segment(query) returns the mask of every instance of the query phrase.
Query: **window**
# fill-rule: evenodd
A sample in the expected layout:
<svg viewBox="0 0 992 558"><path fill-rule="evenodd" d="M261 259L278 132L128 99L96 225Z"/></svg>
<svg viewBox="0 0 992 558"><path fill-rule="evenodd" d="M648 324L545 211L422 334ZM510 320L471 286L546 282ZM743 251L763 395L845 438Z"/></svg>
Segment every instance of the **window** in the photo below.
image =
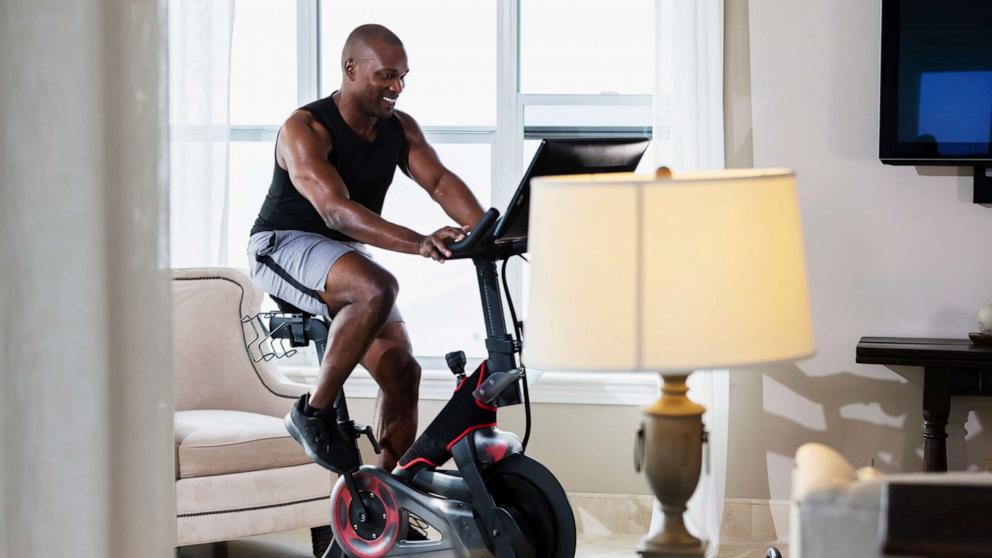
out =
<svg viewBox="0 0 992 558"><path fill-rule="evenodd" d="M373 3L350 0L321 0L320 15L321 96L327 95L339 88L341 81L341 53L347 35L359 25L372 22L384 25L397 34L403 42L407 53L410 71L406 80L407 87L396 106L416 118L422 127L481 126L494 130L496 123L496 0L432 0L416 2L401 0L381 0Z"/></svg>
<svg viewBox="0 0 992 558"><path fill-rule="evenodd" d="M250 230L269 186L273 169L274 138L279 127L297 105L299 84L297 53L297 0L235 0L234 26L231 41L230 109L231 134L228 157L228 194L226 223L227 231L226 240L227 266L248 268L246 250Z"/></svg>
<svg viewBox="0 0 992 558"><path fill-rule="evenodd" d="M525 94L627 94L650 95L653 91L654 2L642 0L612 0L608 6L600 0L522 0L520 6L520 91Z"/></svg>
<svg viewBox="0 0 992 558"><path fill-rule="evenodd" d="M346 36L355 26L373 21L390 27L404 41L411 71L398 107L416 118L444 163L465 181L484 205L501 208L507 203L540 140L547 137L650 136L652 119L654 2L618 0L607 9L593 0L444 0L359 2L355 0L237 0L232 47L229 230L228 265L248 266L244 250L250 228L271 179L275 133L291 110L337 89L341 81L340 54ZM485 332L478 302L478 288L470 262L457 261L440 264L418 257L375 250L375 259L400 278L400 302L417 355L431 368L442 366L438 357L460 348L471 357L483 357ZM451 222L421 188L398 172L386 200L383 216L425 234ZM514 260L507 275L518 310L523 311L525 270ZM629 55L648 52L646 60Z"/></svg>
<svg viewBox="0 0 992 558"><path fill-rule="evenodd" d="M262 125L279 126L292 111L297 100L297 21L296 0L236 0L234 27L231 49L230 104L230 121L233 126L255 126Z"/></svg>

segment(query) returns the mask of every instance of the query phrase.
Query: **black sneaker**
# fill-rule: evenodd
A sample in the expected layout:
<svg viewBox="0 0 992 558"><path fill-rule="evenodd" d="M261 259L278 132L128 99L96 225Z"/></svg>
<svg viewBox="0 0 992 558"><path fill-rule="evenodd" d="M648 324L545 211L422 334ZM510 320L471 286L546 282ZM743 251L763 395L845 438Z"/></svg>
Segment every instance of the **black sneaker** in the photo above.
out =
<svg viewBox="0 0 992 558"><path fill-rule="evenodd" d="M299 398L285 418L285 425L289 433L303 448L306 454L316 463L339 474L356 470L361 464L361 458L355 439L346 440L337 427L336 418L331 411L319 411L309 416L304 412L309 400L309 392Z"/></svg>

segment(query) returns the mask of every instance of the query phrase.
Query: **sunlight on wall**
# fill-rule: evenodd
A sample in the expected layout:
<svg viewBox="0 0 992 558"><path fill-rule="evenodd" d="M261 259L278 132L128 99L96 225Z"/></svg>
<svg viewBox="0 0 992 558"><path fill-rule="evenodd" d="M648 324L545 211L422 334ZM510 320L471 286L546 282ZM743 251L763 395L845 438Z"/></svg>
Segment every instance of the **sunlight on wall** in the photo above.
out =
<svg viewBox="0 0 992 558"><path fill-rule="evenodd" d="M792 475L796 464L794 457L780 455L769 451L766 455L766 463L768 475L768 483L771 500L789 500L791 496Z"/></svg>
<svg viewBox="0 0 992 558"><path fill-rule="evenodd" d="M762 378L762 392L763 408L766 413L778 416L812 430L822 432L826 431L826 421L823 406L798 394L783 384L765 374Z"/></svg>
<svg viewBox="0 0 992 558"><path fill-rule="evenodd" d="M984 430L979 415L973 410L968 412L967 419L965 423L965 441L970 441L974 439L984 432Z"/></svg>
<svg viewBox="0 0 992 558"><path fill-rule="evenodd" d="M892 464L895 455L889 452L879 451L877 455L881 463L888 465Z"/></svg>
<svg viewBox="0 0 992 558"><path fill-rule="evenodd" d="M902 428L906 420L906 414L895 416L885 413L880 404L876 402L869 403L853 403L842 406L839 410L841 417L852 420L859 420L878 425L896 428Z"/></svg>

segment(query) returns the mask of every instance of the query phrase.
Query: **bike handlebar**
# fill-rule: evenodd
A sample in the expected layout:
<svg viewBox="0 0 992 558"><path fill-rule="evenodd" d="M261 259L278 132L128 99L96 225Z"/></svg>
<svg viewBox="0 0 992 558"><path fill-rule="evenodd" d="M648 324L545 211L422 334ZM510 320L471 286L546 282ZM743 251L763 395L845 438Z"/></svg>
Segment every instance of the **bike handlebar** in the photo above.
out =
<svg viewBox="0 0 992 558"><path fill-rule="evenodd" d="M499 211L494 208L490 208L482 217L466 236L463 240L447 245L453 257L464 255L469 252L478 247L482 241L488 238L493 230L499 217Z"/></svg>

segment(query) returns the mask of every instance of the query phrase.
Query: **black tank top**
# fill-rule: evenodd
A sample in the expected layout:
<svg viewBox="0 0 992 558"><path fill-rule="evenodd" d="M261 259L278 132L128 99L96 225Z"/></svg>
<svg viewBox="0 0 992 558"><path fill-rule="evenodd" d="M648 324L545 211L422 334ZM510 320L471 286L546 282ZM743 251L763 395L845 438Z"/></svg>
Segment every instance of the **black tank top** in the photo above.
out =
<svg viewBox="0 0 992 558"><path fill-rule="evenodd" d="M378 123L379 128L375 140L370 143L352 130L344 120L332 98L328 96L299 108L310 113L331 134L332 148L327 157L341 176L351 199L377 214L381 214L384 199L398 165L404 165L403 154L406 142L401 123L395 115ZM298 230L320 234L336 240L347 241L355 240L344 234L329 228L313 206L293 185L287 172L275 162L272 182L250 234L275 230Z"/></svg>

